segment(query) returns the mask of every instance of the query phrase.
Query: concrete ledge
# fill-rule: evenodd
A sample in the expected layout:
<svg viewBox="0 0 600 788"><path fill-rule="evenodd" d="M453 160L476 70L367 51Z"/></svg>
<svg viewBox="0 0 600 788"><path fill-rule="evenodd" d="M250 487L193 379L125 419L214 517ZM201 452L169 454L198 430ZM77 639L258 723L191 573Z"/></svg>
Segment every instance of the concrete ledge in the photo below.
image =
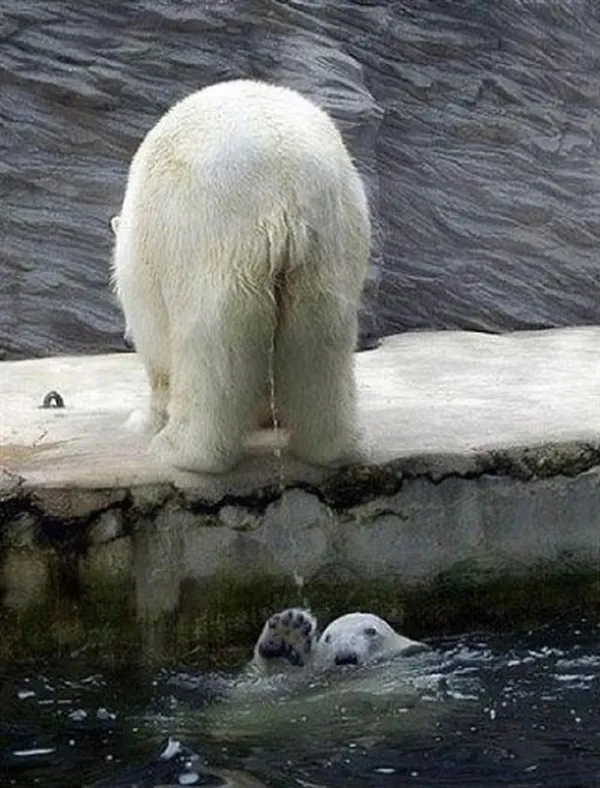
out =
<svg viewBox="0 0 600 788"><path fill-rule="evenodd" d="M108 658L170 660L189 654L220 657L233 645L249 646L264 615L284 603L308 603L324 616L357 607L371 607L417 635L469 626L515 624L576 603L600 609L600 329L592 327L492 336L465 332L419 333L388 338L380 349L356 356L362 414L375 448L370 465L329 471L301 466L284 455L280 462L274 448L285 444L285 435L252 435L246 461L233 473L219 478L180 473L155 465L142 440L123 427L130 410L141 405L147 391L143 371L134 354L1 363L0 590L1 659L68 649L100 649ZM39 409L47 391L56 389L65 400L65 409Z"/></svg>

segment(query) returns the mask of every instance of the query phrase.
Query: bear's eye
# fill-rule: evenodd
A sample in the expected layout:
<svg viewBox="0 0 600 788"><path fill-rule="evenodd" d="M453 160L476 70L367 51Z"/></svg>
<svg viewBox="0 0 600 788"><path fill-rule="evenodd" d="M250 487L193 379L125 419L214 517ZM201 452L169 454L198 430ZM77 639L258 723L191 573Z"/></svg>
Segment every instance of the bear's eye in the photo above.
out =
<svg viewBox="0 0 600 788"><path fill-rule="evenodd" d="M326 643L330 643L331 639L331 635L329 634L325 636L324 641Z"/></svg>
<svg viewBox="0 0 600 788"><path fill-rule="evenodd" d="M369 637L373 637L377 635L377 631L375 627L368 627L364 629L364 634Z"/></svg>

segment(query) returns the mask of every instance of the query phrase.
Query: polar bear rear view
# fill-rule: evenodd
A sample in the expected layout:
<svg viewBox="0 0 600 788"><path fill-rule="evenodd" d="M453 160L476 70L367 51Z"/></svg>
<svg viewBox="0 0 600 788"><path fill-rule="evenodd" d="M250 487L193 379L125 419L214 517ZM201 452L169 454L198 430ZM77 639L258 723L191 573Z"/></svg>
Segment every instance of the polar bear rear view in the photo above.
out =
<svg viewBox="0 0 600 788"><path fill-rule="evenodd" d="M132 161L121 215L112 223L115 230L114 281L136 348L144 363L150 384L150 405L143 425L153 434L152 448L163 461L183 469L205 472L227 472L239 462L247 432L257 427L265 402L271 360L277 416L290 434L290 451L305 463L325 465L360 457L361 441L357 423L353 355L357 334L357 311L368 262L370 239L369 211L363 185L338 131L327 114L293 90L242 79L210 86L177 103L146 136Z"/></svg>

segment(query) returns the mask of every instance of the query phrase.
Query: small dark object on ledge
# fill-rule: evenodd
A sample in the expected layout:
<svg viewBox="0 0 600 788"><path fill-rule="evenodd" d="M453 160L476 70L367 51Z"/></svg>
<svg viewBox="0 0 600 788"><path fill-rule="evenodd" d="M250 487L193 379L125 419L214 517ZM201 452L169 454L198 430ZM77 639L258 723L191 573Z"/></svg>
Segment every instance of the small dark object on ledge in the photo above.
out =
<svg viewBox="0 0 600 788"><path fill-rule="evenodd" d="M46 394L43 400L41 407L47 409L54 407L59 408L64 408L65 406L64 399L57 391L53 390Z"/></svg>

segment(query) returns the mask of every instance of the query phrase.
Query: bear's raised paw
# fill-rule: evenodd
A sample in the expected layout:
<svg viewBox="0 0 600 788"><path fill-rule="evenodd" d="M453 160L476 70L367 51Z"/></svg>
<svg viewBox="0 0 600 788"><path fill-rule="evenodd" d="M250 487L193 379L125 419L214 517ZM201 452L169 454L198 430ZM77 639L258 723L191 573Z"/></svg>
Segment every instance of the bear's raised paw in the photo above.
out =
<svg viewBox="0 0 600 788"><path fill-rule="evenodd" d="M311 656L316 637L317 623L314 617L308 611L296 608L290 608L275 614L267 620L256 646L256 652L259 657L266 661L281 659L287 661L292 667L303 667Z"/></svg>

